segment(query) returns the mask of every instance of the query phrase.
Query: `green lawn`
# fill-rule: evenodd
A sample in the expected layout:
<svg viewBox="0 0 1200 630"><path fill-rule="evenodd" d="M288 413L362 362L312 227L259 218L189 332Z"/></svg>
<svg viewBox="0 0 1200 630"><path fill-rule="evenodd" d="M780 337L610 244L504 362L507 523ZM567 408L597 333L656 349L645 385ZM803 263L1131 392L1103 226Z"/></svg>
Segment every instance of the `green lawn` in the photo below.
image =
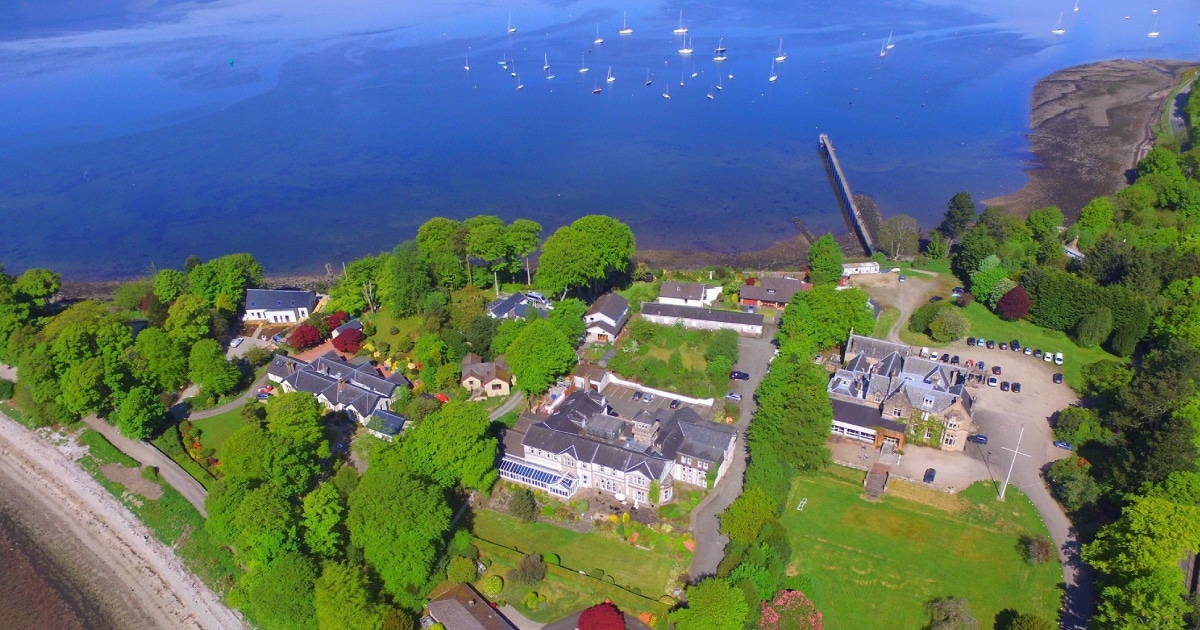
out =
<svg viewBox="0 0 1200 630"><path fill-rule="evenodd" d="M862 500L861 472L837 469L831 472L798 478L782 521L789 533L799 574L812 581L811 598L824 615L825 627L831 630L916 629L929 622L923 605L933 597L954 596L966 598L982 628L992 628L997 613L1006 609L1035 613L1048 619L1056 619L1060 603L1061 566L1056 561L1033 567L1023 561L1017 547L1021 535L1047 533L1028 498L1011 487L1005 504L997 501L990 485L977 484L955 497L897 481L878 504ZM920 496L931 492L928 503L901 498L896 494ZM807 499L803 512L794 509L800 500Z"/></svg>
<svg viewBox="0 0 1200 630"><path fill-rule="evenodd" d="M201 441L205 447L214 449L217 453L217 458L220 459L220 447L231 434L244 425L241 415L241 406L230 411L212 417L194 421L193 424L201 430ZM260 404L255 401L246 404Z"/></svg>
<svg viewBox="0 0 1200 630"><path fill-rule="evenodd" d="M416 316L407 318L397 319L383 312L373 314L372 319L376 328L376 334L369 339L373 342L386 341L393 350L398 346L398 340L402 337L414 335L421 326L423 319ZM393 326L397 328L397 333L393 335L390 331Z"/></svg>
<svg viewBox="0 0 1200 630"><path fill-rule="evenodd" d="M591 571L597 567L614 578L617 585L630 589L637 588L646 596L654 598L669 592L677 573L688 570L684 560L675 560L662 553L638 548L630 544L594 533L580 533L550 524L539 522L525 524L512 517L489 510L474 511L474 534L478 538L527 553L558 554L563 567L573 570Z"/></svg>
<svg viewBox="0 0 1200 630"><path fill-rule="evenodd" d="M876 339L886 339L888 333L899 318L900 314L899 309L893 306L886 306L877 319L875 328L871 336Z"/></svg>

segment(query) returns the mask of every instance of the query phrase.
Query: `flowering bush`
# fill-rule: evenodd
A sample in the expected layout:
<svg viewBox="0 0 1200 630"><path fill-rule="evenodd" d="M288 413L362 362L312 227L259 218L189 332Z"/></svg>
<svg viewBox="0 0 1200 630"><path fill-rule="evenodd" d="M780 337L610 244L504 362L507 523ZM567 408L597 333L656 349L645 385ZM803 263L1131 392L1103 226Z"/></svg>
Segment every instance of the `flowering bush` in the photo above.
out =
<svg viewBox="0 0 1200 630"><path fill-rule="evenodd" d="M350 329L343 332L333 339L332 345L341 353L354 354L358 352L364 339L363 333L356 329Z"/></svg>
<svg viewBox="0 0 1200 630"><path fill-rule="evenodd" d="M760 624L761 630L823 630L823 623L822 614L816 610L815 605L800 591L785 590L780 592L772 602L763 602Z"/></svg>
<svg viewBox="0 0 1200 630"><path fill-rule="evenodd" d="M577 625L577 630L626 630L626 625L622 613L611 603L606 602L588 608L580 615Z"/></svg>

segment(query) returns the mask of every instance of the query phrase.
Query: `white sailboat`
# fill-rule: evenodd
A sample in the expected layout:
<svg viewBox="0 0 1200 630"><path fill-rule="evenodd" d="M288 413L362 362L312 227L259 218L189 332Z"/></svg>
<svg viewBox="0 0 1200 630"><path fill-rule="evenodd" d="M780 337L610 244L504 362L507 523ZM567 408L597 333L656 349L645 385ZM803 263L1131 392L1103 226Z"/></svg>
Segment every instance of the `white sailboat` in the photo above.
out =
<svg viewBox="0 0 1200 630"><path fill-rule="evenodd" d="M649 68L647 70L647 75L645 83L646 86L650 86L652 83L651 72Z"/></svg>
<svg viewBox="0 0 1200 630"><path fill-rule="evenodd" d="M502 68L507 69L508 65L507 59L506 57L506 53L502 56L502 60L497 62L497 64L501 66Z"/></svg>
<svg viewBox="0 0 1200 630"><path fill-rule="evenodd" d="M667 100L670 100L669 88L669 84L667 84L665 88L665 91L662 96Z"/></svg>
<svg viewBox="0 0 1200 630"><path fill-rule="evenodd" d="M1150 38L1156 38L1161 34L1157 30L1157 16L1155 16L1152 23L1152 30L1146 35Z"/></svg>
<svg viewBox="0 0 1200 630"><path fill-rule="evenodd" d="M682 15L684 11L680 11L679 27L673 30L674 34L681 35L688 33L688 28L683 25Z"/></svg>
<svg viewBox="0 0 1200 630"><path fill-rule="evenodd" d="M577 72L581 74L588 72L590 70L586 66L586 53L583 53L581 60L581 67Z"/></svg>
<svg viewBox="0 0 1200 630"><path fill-rule="evenodd" d="M599 30L599 24L597 24L596 27L596 37L594 40L594 44L598 45L603 43L604 39L600 37Z"/></svg>
<svg viewBox="0 0 1200 630"><path fill-rule="evenodd" d="M714 100L714 95L712 90L710 88L710 92L706 95L708 100Z"/></svg>
<svg viewBox="0 0 1200 630"><path fill-rule="evenodd" d="M548 63L548 54L544 54L544 62L543 69L544 71L548 71L550 67Z"/></svg>
<svg viewBox="0 0 1200 630"><path fill-rule="evenodd" d="M1056 36L1064 35L1066 31L1062 28L1061 24L1062 18L1062 12L1060 15L1054 29L1052 29L1051 33Z"/></svg>
<svg viewBox="0 0 1200 630"><path fill-rule="evenodd" d="M1079 11L1079 0L1076 0L1073 8L1073 12L1078 13Z"/></svg>
<svg viewBox="0 0 1200 630"><path fill-rule="evenodd" d="M623 22L622 29L620 29L619 34L623 36L627 36L633 34L633 29L627 26L627 13L623 12Z"/></svg>
<svg viewBox="0 0 1200 630"><path fill-rule="evenodd" d="M606 83L611 83L615 82L616 78L612 75L611 68L611 66L609 66L606 81Z"/></svg>
<svg viewBox="0 0 1200 630"><path fill-rule="evenodd" d="M464 57L464 70L469 72L470 70L469 58L469 54L465 54Z"/></svg>
<svg viewBox="0 0 1200 630"><path fill-rule="evenodd" d="M545 78L547 79L545 80L552 80L556 78L556 75L552 74L548 74Z"/></svg>
<svg viewBox="0 0 1200 630"><path fill-rule="evenodd" d="M715 90L722 91L723 89L722 81L724 77L720 74L718 74L718 79L719 79L718 83Z"/></svg>
<svg viewBox="0 0 1200 630"><path fill-rule="evenodd" d="M693 49L691 44L690 39L684 42L684 47L678 50L678 53L682 55L689 55L693 53Z"/></svg>
<svg viewBox="0 0 1200 630"><path fill-rule="evenodd" d="M881 58L885 58L887 54L887 45L886 41L881 45L881 49L879 53L879 57Z"/></svg>
<svg viewBox="0 0 1200 630"><path fill-rule="evenodd" d="M769 77L769 83L775 83L778 78L775 67L775 62L776 61L772 60L771 73Z"/></svg>
<svg viewBox="0 0 1200 630"><path fill-rule="evenodd" d="M516 90L521 91L519 90L523 90L524 86L522 82L520 80L518 75L517 80L517 85Z"/></svg>
<svg viewBox="0 0 1200 630"><path fill-rule="evenodd" d="M714 51L713 62L722 62L727 60L726 50L723 46L723 37L719 39L718 47Z"/></svg>
<svg viewBox="0 0 1200 630"><path fill-rule="evenodd" d="M885 49L891 51L895 46L892 40L893 35L893 31L889 31L889 35L885 43Z"/></svg>
<svg viewBox="0 0 1200 630"><path fill-rule="evenodd" d="M781 63L785 61L787 57L786 53L783 53L782 48L782 39L780 39L777 54L774 59L775 62Z"/></svg>
<svg viewBox="0 0 1200 630"><path fill-rule="evenodd" d="M507 31L509 35L513 34L518 30L512 24L511 14L509 14L508 18L508 22Z"/></svg>

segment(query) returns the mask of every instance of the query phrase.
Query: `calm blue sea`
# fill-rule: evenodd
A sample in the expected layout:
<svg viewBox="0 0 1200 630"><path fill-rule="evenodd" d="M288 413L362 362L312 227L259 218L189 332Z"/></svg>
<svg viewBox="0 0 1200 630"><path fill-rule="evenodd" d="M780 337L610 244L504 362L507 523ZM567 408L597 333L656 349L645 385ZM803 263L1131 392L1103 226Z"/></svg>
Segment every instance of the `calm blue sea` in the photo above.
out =
<svg viewBox="0 0 1200 630"><path fill-rule="evenodd" d="M1014 191L1025 183L1029 95L1038 78L1064 67L1111 58L1197 58L1200 54L1200 0L1081 0L1075 13L1072 0L884 0L637 3L431 0L268 0L164 1L17 0L0 11L0 260L11 269L47 264L77 277L128 276L153 265L179 265L186 256L251 251L273 272L310 271L394 246L432 215L463 217L481 213L538 219L548 230L589 212L609 213L632 224L641 248L748 250L794 235L792 215L818 230L845 228L815 148L818 132L831 134L855 190L874 195L885 214L907 212L933 226L952 193L965 188L979 199ZM695 53L681 57L680 9ZM768 83L780 38L787 60L774 66L778 82ZM719 40L727 50L727 62L712 61ZM633 34L620 36L624 12ZM894 49L878 55L890 32ZM1060 18L1064 36L1051 35Z"/></svg>

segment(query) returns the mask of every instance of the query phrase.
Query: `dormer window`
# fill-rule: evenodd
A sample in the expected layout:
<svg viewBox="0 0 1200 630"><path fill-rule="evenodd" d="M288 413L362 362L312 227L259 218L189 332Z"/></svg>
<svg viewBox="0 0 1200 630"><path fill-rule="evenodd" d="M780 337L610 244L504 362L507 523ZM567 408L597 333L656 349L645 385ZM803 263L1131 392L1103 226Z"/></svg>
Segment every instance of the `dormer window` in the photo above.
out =
<svg viewBox="0 0 1200 630"><path fill-rule="evenodd" d="M934 397L926 395L923 400L923 407L928 409L933 407L934 401Z"/></svg>

